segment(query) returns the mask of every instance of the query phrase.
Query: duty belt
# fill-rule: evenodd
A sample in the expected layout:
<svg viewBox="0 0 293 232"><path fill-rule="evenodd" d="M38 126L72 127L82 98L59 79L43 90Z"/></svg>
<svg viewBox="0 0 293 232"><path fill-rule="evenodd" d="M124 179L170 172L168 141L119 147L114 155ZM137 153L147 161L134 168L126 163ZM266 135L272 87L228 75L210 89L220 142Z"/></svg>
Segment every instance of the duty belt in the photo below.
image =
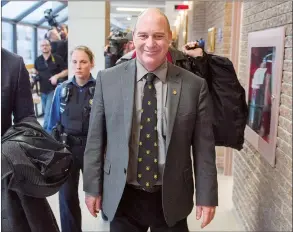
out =
<svg viewBox="0 0 293 232"><path fill-rule="evenodd" d="M87 137L88 136L78 136L68 135L67 138L67 144L70 146L84 146L86 145Z"/></svg>

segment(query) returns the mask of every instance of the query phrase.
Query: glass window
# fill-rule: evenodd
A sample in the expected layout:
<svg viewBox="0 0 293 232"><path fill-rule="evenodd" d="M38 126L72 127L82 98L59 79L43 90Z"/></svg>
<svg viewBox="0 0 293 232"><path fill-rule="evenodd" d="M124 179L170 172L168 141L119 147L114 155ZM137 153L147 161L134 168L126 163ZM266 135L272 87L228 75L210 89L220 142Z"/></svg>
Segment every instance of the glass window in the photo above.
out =
<svg viewBox="0 0 293 232"><path fill-rule="evenodd" d="M38 3L35 1L10 1L10 2L3 6L2 9L2 17L11 19L15 19L16 18L24 12L36 4Z"/></svg>
<svg viewBox="0 0 293 232"><path fill-rule="evenodd" d="M61 23L61 21L68 17L68 9L67 7L65 8L56 14L57 15L59 15L54 19L58 22L56 23L63 24L64 24L63 22ZM49 26L48 22L46 21L42 24L40 25L42 26Z"/></svg>
<svg viewBox="0 0 293 232"><path fill-rule="evenodd" d="M56 14L59 16L56 17L56 21L59 22L62 20L64 20L67 16L68 18L68 8L67 7L65 8L61 11L58 13Z"/></svg>
<svg viewBox="0 0 293 232"><path fill-rule="evenodd" d="M47 2L34 11L23 19L22 21L24 22L33 23L31 24L36 24L41 20L44 18L44 11L48 9L52 9L53 11L57 8L61 6L64 3L49 1L47 1Z"/></svg>
<svg viewBox="0 0 293 232"><path fill-rule="evenodd" d="M2 47L12 52L13 52L12 48L13 34L13 25L9 23L5 22L2 22Z"/></svg>
<svg viewBox="0 0 293 232"><path fill-rule="evenodd" d="M42 54L40 46L41 42L45 37L45 35L47 32L47 30L45 29L38 28L37 32L37 36L38 40L37 43L38 49L37 56L40 56Z"/></svg>
<svg viewBox="0 0 293 232"><path fill-rule="evenodd" d="M34 46L33 29L32 27L20 25L17 25L17 54L23 57L25 64L33 64L34 62Z"/></svg>

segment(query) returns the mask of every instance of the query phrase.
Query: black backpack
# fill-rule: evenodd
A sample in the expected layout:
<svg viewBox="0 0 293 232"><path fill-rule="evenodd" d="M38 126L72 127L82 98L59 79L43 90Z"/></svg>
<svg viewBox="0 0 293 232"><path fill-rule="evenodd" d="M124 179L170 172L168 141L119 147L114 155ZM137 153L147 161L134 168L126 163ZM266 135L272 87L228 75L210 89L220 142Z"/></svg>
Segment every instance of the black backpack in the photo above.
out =
<svg viewBox="0 0 293 232"><path fill-rule="evenodd" d="M50 135L36 122L20 122L10 127L1 139L2 147L1 158L2 164L1 179L9 178L9 188L12 190L17 191L25 195L36 197L45 197L50 196L58 192L60 187L67 179L71 170L73 162L73 158L71 154L67 149L65 145L57 141Z"/></svg>
<svg viewBox="0 0 293 232"><path fill-rule="evenodd" d="M217 146L225 146L240 150L243 148L244 138L244 133L248 116L248 107L246 102L245 91L238 79L232 62L228 58L209 54L207 62L207 82L209 86L213 104L213 113L214 117L213 122L213 128L215 140Z"/></svg>

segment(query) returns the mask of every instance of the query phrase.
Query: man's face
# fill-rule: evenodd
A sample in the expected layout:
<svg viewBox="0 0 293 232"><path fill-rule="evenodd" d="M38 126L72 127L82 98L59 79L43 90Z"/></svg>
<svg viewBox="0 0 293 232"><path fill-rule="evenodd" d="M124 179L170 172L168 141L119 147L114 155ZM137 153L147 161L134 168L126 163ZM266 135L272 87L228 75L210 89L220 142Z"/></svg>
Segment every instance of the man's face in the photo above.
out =
<svg viewBox="0 0 293 232"><path fill-rule="evenodd" d="M47 54L51 52L51 47L49 41L45 40L42 41L40 47L41 45L41 50L43 54Z"/></svg>
<svg viewBox="0 0 293 232"><path fill-rule="evenodd" d="M50 41L60 41L61 39L61 37L58 32L57 29L53 29L50 35Z"/></svg>
<svg viewBox="0 0 293 232"><path fill-rule="evenodd" d="M68 34L67 30L65 26L62 26L61 29L61 33L60 31L61 37L62 39L66 39Z"/></svg>
<svg viewBox="0 0 293 232"><path fill-rule="evenodd" d="M128 47L129 51L131 51L135 49L134 42L133 41L129 41L128 43Z"/></svg>
<svg viewBox="0 0 293 232"><path fill-rule="evenodd" d="M166 54L167 54L170 41L171 41L172 35L167 25L166 19L161 15L157 12L147 12L146 14L141 16L137 23L136 28L133 35L133 39L136 51L137 58L140 62L148 71L152 71L159 67L166 59Z"/></svg>

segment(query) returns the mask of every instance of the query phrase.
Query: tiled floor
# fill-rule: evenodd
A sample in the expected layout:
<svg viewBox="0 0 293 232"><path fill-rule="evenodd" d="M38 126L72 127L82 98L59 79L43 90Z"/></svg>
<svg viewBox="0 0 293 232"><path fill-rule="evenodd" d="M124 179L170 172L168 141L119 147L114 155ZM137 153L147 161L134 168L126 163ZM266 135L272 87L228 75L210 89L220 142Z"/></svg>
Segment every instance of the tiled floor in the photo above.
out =
<svg viewBox="0 0 293 232"><path fill-rule="evenodd" d="M245 231L239 222L238 218L236 217L235 212L232 201L232 189L233 181L232 177L222 176L224 175L218 175L219 191L219 206L216 213L214 220L206 228L202 229L200 227L201 221L197 221L195 215L195 210L191 213L188 219L188 223L190 231L234 231ZM103 232L109 231L109 224L103 221L100 217L96 218L92 217L89 213L84 202L84 194L82 190L82 179L81 179L79 191L81 209L82 209L83 220L83 224L82 228L84 232ZM58 195L56 194L48 198L49 201L57 220L60 226L59 212L58 203Z"/></svg>

